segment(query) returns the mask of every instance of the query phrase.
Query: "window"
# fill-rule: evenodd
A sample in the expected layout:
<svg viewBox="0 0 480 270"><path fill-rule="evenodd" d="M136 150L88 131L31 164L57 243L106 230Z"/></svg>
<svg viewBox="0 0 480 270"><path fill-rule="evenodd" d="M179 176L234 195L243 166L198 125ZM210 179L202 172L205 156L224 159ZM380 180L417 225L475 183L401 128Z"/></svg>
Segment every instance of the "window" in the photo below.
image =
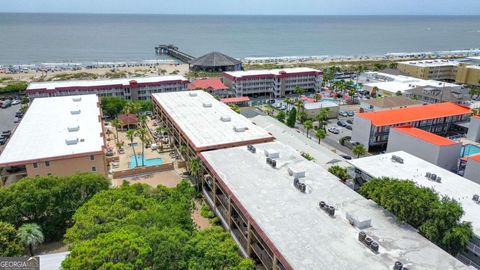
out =
<svg viewBox="0 0 480 270"><path fill-rule="evenodd" d="M50 162L48 161L46 161L45 164L46 167L49 167L50 166Z"/></svg>
<svg viewBox="0 0 480 270"><path fill-rule="evenodd" d="M96 167L94 166L91 168L92 172L96 172Z"/></svg>
<svg viewBox="0 0 480 270"><path fill-rule="evenodd" d="M90 158L90 160L94 161L95 160L95 156L93 155L91 155Z"/></svg>
<svg viewBox="0 0 480 270"><path fill-rule="evenodd" d="M33 168L38 168L38 164L37 163L33 163Z"/></svg>

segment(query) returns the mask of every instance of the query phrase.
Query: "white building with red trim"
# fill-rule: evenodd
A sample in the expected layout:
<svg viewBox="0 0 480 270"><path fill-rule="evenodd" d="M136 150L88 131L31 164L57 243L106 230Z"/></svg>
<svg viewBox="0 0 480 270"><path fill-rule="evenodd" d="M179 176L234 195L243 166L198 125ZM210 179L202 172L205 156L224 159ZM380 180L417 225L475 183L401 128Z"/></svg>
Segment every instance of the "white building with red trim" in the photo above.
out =
<svg viewBox="0 0 480 270"><path fill-rule="evenodd" d="M320 91L323 77L322 71L309 68L288 68L284 69L260 70L225 72L222 75L223 83L229 87L234 92L236 96L259 96L282 97L286 95L294 93L295 87L300 87L308 91L316 92Z"/></svg>
<svg viewBox="0 0 480 270"><path fill-rule="evenodd" d="M189 82L185 77L177 75L169 76L144 77L140 78L128 78L101 80L64 81L42 82L35 82L30 84L26 90L26 93L30 99L41 97L69 96L76 95L95 94L99 96L114 96L121 97L127 100L150 100L151 95L155 93L168 92L183 91L187 90L187 86Z"/></svg>

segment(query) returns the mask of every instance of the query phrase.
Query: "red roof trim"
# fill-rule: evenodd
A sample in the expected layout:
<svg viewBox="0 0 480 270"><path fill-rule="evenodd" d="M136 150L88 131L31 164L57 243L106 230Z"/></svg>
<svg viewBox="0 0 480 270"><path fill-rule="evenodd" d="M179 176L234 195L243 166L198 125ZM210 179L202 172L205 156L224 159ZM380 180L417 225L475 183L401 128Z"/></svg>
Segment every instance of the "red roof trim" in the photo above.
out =
<svg viewBox="0 0 480 270"><path fill-rule="evenodd" d="M250 98L248 96L244 96L240 97L226 98L221 99L220 101L227 104L228 103L246 102L250 101Z"/></svg>
<svg viewBox="0 0 480 270"><path fill-rule="evenodd" d="M394 130L413 137L438 146L444 146L455 145L459 144L459 143L449 139L414 127L413 127L409 125L405 126L395 127Z"/></svg>

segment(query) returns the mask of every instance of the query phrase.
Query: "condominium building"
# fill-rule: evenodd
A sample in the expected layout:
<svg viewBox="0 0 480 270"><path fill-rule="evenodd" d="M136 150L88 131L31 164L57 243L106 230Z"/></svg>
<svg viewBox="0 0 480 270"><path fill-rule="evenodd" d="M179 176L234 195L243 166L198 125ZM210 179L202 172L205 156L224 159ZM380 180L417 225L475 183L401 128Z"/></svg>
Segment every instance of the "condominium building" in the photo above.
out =
<svg viewBox="0 0 480 270"><path fill-rule="evenodd" d="M390 132L388 140L387 152L392 152L403 151L423 159L429 162L447 170L456 172L459 159L461 154L462 144L460 143L438 135L410 126L398 126L390 129Z"/></svg>
<svg viewBox="0 0 480 270"><path fill-rule="evenodd" d="M457 258L466 264L474 267L480 270L480 184L476 183L415 156L402 151L378 155L348 161L355 167L356 179L359 182L368 181L373 178L389 177L395 179L411 180L419 186L433 189L440 196L447 196L459 202L464 211L464 215L461 220L471 223L474 235L466 249L458 254Z"/></svg>
<svg viewBox="0 0 480 270"><path fill-rule="evenodd" d="M202 183L204 197L214 210L222 223L228 229L239 246L242 253L261 265L261 269L326 269L337 270L362 268L371 270L380 269L467 269L459 261L417 233L416 230L405 224L397 224L393 216L342 183L335 177L314 162L308 161L288 145L278 142L271 142L252 145L206 151L199 154L205 169Z"/></svg>
<svg viewBox="0 0 480 270"><path fill-rule="evenodd" d="M29 109L14 132L0 156L0 167L15 167L28 176L41 176L52 175L63 176L72 174L76 172L95 172L107 176L107 167L105 155L106 146L99 97L95 95L82 95L73 97L62 97L38 98L33 101Z"/></svg>
<svg viewBox="0 0 480 270"><path fill-rule="evenodd" d="M480 67L478 62L473 58L468 58L464 60L450 60L442 59L430 60L414 61L398 62L397 68L401 71L417 78L428 80L443 80L455 82L461 84L476 85L480 85Z"/></svg>
<svg viewBox="0 0 480 270"><path fill-rule="evenodd" d="M173 142L177 147L186 146L186 151L188 148L188 156L195 156L198 152L215 149L257 143L272 141L273 137L266 131L255 125L244 116L233 111L225 104L219 101L207 92L200 90L195 91L162 93L154 94L153 98L155 114L163 126L167 127L173 138Z"/></svg>
<svg viewBox="0 0 480 270"><path fill-rule="evenodd" d="M419 94L417 89L422 89L421 91L426 88L441 92L446 91L460 93L465 95L468 94L469 90L461 85L429 79L421 79L408 76L387 74L388 73L374 72L367 72L364 74L365 78L364 88L371 93L375 92L376 95L387 96L394 96L400 94L407 97L413 97ZM449 96L445 94L436 94L434 95L442 97L438 102L447 101L455 101L447 99ZM415 97L422 101L424 99ZM431 102L426 100L423 102Z"/></svg>
<svg viewBox="0 0 480 270"><path fill-rule="evenodd" d="M95 94L101 96L112 96L121 97L127 100L149 100L153 93L181 91L187 90L188 80L182 76L175 75L171 76L163 76L151 77L98 80L66 81L40 82L31 83L26 90L26 93L30 99L41 97L69 96L76 95Z"/></svg>
<svg viewBox="0 0 480 270"><path fill-rule="evenodd" d="M443 135L448 135L450 131L455 130L459 132L465 132L465 128L459 125L469 121L471 110L467 107L452 103L446 102L421 106L381 111L360 113L355 115L353 127L352 140L361 143L369 149L373 147L382 148L386 147L388 140L390 129L394 127L408 125L436 134Z"/></svg>
<svg viewBox="0 0 480 270"><path fill-rule="evenodd" d="M296 87L300 87L308 91L312 91L316 92L320 91L322 82L322 73L321 71L309 68L288 68L286 69L264 70L238 71L234 72L224 72L222 76L223 82L234 92L236 96L253 96L282 97L286 95L294 93Z"/></svg>

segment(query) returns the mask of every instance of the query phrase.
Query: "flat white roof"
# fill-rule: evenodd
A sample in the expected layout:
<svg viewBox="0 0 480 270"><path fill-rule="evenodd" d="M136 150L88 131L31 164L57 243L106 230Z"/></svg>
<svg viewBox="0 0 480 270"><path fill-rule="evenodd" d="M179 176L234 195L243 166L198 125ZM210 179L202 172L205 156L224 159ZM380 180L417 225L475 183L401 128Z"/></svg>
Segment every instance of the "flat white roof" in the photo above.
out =
<svg viewBox="0 0 480 270"><path fill-rule="evenodd" d="M232 110L225 104L217 100L210 94L201 90L195 91L160 93L152 94L153 98L173 120L198 150L220 145L240 143L258 140L274 139L268 132L252 123L250 120ZM235 131L239 129L244 131Z"/></svg>
<svg viewBox="0 0 480 270"><path fill-rule="evenodd" d="M412 77L408 76L398 75L393 75L385 73L375 72L366 72L367 77L374 80L369 83L365 83L365 85L373 88L375 86L382 90L388 91L394 93L398 91L402 92L402 93L408 90L413 89L417 87L429 86L436 87L450 87L457 88L462 87L457 84L444 82L433 80L425 80Z"/></svg>
<svg viewBox="0 0 480 270"><path fill-rule="evenodd" d="M321 71L315 69L303 67L298 67L296 68L275 69L267 70L252 70L244 71L224 72L224 73L234 77L241 78L239 77L248 76L268 75L272 75L279 76L281 72L285 72L288 74L298 73L309 72L319 72Z"/></svg>
<svg viewBox="0 0 480 270"><path fill-rule="evenodd" d="M364 268L369 269L392 269L395 261L400 261L410 269L468 269L462 263L420 235L411 226L397 224L394 217L373 202L366 199L343 184L335 177L315 163L302 158L297 151L285 144L278 142L257 144L255 154L248 151L246 146L202 152L201 156L209 167L220 177L219 181L221 185L227 186L231 193L252 218L260 229L293 269L323 269L338 270ZM350 224L346 217L347 212L366 217L371 219L371 227L363 229L373 240L379 243L379 254L375 254L357 239L360 230ZM305 171L305 177L299 179L307 185L307 194L302 193L293 186L293 177L288 174L288 167ZM280 155L275 169L266 163L265 149L278 151ZM318 207L320 200L336 208L334 219Z"/></svg>
<svg viewBox="0 0 480 270"><path fill-rule="evenodd" d="M411 61L406 61L400 62L398 63L403 64L410 65L420 67L428 67L447 66L456 66L460 63L459 62L458 60L446 59L435 59L431 60L427 60Z"/></svg>
<svg viewBox="0 0 480 270"><path fill-rule="evenodd" d="M480 237L480 205L476 204L472 199L474 194L480 195L480 185L456 174L428 162L403 151L399 151L386 154L372 156L348 161L354 166L372 177L390 177L400 179L412 180L420 186L431 188L441 196L447 196L458 201L462 206L465 213L463 219L465 221L471 222L474 233ZM434 182L425 177L427 172L434 173L441 178L441 183ZM391 161L393 155L399 156L405 160L403 164Z"/></svg>
<svg viewBox="0 0 480 270"><path fill-rule="evenodd" d="M102 124L99 118L101 114L99 106L99 98L95 95L82 95L75 96L40 98L35 99L19 124L5 148L0 157L0 164L22 164L33 163L26 161L45 160L57 157L82 154L101 151L104 144L104 140L101 136L102 130ZM67 140L72 143L67 145Z"/></svg>
<svg viewBox="0 0 480 270"><path fill-rule="evenodd" d="M185 77L178 75L171 75L167 76L144 77L130 78L107 79L103 80L78 80L62 81L40 82L33 82L29 84L27 90L38 89L42 89L53 90L57 88L68 87L93 87L98 86L121 85L128 86L132 80L136 81L138 83L152 83L172 81L188 81Z"/></svg>
<svg viewBox="0 0 480 270"><path fill-rule="evenodd" d="M339 107L339 104L335 102L329 101L318 101L320 102L316 102L310 103L308 102L304 103L304 108L308 110L311 110L325 108Z"/></svg>

